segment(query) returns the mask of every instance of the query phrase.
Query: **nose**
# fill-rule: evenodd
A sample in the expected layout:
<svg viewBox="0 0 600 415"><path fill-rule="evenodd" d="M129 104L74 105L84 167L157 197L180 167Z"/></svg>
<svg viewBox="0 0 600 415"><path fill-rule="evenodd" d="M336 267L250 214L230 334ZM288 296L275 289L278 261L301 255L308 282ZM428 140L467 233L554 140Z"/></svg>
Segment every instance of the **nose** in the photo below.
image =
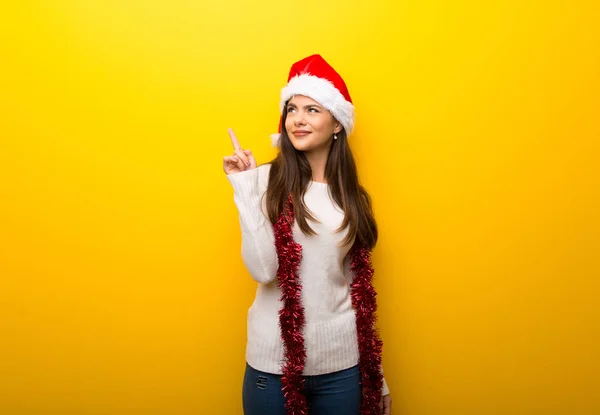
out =
<svg viewBox="0 0 600 415"><path fill-rule="evenodd" d="M305 122L304 117L302 113L298 113L294 120L294 124L297 126L305 125Z"/></svg>
<svg viewBox="0 0 600 415"><path fill-rule="evenodd" d="M305 125L305 116L304 111L300 110L302 109L298 109L294 111L287 114L287 117L293 124L295 126Z"/></svg>

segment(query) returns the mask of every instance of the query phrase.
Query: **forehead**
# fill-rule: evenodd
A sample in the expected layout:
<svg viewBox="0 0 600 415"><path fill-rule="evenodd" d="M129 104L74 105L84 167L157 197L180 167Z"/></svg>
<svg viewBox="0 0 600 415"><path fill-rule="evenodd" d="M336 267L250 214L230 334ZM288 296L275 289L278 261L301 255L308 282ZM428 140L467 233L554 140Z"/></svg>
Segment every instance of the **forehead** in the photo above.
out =
<svg viewBox="0 0 600 415"><path fill-rule="evenodd" d="M288 104L293 104L297 106L316 105L322 106L318 102L311 98L303 95L295 95L289 100Z"/></svg>

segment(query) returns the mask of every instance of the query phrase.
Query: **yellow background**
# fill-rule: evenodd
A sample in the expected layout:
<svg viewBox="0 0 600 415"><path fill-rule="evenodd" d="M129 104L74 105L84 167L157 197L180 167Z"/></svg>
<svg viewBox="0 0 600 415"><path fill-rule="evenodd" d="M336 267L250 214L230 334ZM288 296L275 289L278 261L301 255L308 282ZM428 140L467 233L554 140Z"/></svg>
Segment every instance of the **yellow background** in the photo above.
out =
<svg viewBox="0 0 600 415"><path fill-rule="evenodd" d="M39 1L4 2L0 15L0 414L130 415L241 414L241 380L244 365L245 319L255 288L241 261L238 217L220 160L232 151L226 129L233 126L244 147L253 149L260 163L274 156L269 139L279 122L278 95L293 61L320 52L345 77L357 108L357 130L352 139L362 178L373 198L382 236L374 255L386 376L392 392L394 415L590 415L600 413L600 202L600 11L597 1L350 1L346 2L216 1Z"/></svg>

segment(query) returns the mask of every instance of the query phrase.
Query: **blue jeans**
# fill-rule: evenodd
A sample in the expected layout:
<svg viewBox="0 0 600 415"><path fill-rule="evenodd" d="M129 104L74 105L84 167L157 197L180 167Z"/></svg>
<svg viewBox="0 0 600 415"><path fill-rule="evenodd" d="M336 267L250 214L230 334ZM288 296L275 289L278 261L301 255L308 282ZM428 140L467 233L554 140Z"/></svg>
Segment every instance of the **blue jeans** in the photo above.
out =
<svg viewBox="0 0 600 415"><path fill-rule="evenodd" d="M360 373L357 365L348 369L324 375L305 376L305 392L310 410L310 415L359 415L362 396L362 392L360 384ZM281 375L275 375L259 371L246 364L246 369L244 377L242 395L244 415L286 415L285 405L285 399L282 392Z"/></svg>

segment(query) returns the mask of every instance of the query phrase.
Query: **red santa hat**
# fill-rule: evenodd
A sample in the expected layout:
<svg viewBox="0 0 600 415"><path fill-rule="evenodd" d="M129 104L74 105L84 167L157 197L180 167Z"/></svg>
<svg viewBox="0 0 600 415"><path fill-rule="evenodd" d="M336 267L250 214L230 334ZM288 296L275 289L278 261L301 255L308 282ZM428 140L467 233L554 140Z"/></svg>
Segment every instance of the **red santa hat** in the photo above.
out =
<svg viewBox="0 0 600 415"><path fill-rule="evenodd" d="M293 64L288 77L288 84L281 90L280 105L280 113L284 110L286 102L295 95L302 95L312 98L325 108L332 113L333 117L343 126L348 137L354 128L355 113L353 103L345 83L341 76L318 54L313 54ZM273 145L278 146L281 130L281 117L280 120L278 133L271 136Z"/></svg>

